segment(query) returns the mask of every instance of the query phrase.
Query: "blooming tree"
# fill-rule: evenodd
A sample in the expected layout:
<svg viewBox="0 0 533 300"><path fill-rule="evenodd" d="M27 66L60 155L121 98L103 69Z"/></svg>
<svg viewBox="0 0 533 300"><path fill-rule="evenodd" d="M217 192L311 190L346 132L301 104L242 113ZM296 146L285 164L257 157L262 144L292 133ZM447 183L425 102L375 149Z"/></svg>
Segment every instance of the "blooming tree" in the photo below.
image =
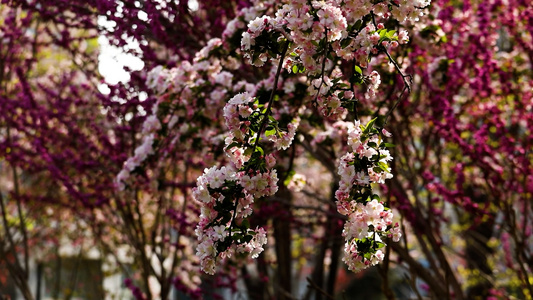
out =
<svg viewBox="0 0 533 300"><path fill-rule="evenodd" d="M401 170L389 186L392 200L401 211L414 234L407 245L395 244L394 248L404 258L410 249L415 246L431 267L422 271L420 262L409 262L412 277L423 277L433 295L446 295L457 298L487 297L504 298L511 294L524 299L532 294L530 273L532 269L531 258L531 208L530 204L531 182L531 71L531 5L521 1L491 1L475 2L440 1L434 4L430 19L413 33L412 51L406 55L405 64L417 81L410 103L400 104L391 124L394 139L411 139L411 143L398 143L396 157L406 157L393 162L393 168ZM458 222L457 229L446 225L451 222Z"/></svg>

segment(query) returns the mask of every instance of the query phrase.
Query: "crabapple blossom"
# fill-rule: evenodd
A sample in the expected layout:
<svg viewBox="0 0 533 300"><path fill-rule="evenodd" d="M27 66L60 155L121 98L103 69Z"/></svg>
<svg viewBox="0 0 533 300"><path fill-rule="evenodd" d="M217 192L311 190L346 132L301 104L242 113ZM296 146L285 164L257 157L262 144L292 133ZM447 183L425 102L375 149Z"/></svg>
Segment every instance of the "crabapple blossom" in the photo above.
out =
<svg viewBox="0 0 533 300"><path fill-rule="evenodd" d="M346 239L345 252L343 260L351 270L356 272L378 263L384 258L383 254L379 248L385 246L384 237L393 237L396 242L401 236L398 225L392 226L392 213L378 200L379 196L372 193L372 183L384 183L385 179L393 178L387 163L392 159L385 145L380 142L378 129L373 128L374 120L365 125L361 126L359 121L355 121L352 125L348 126L348 143L352 151L341 157L338 169L340 177L339 188L336 194L338 212L348 217L344 227L343 235Z"/></svg>
<svg viewBox="0 0 533 300"><path fill-rule="evenodd" d="M263 228L249 229L244 221L251 213L250 207L256 198L273 195L277 190L277 177L275 169L264 174L251 172L252 177L242 172L236 172L226 167L205 169L204 174L197 179L197 186L193 190L193 197L204 204L196 232L199 244L197 254L200 258L202 270L209 274L214 274L216 258L230 257L235 253L249 253L253 259L263 251L263 245L267 243L266 232ZM236 202L232 203L230 196L237 197ZM221 208L227 206L228 210Z"/></svg>

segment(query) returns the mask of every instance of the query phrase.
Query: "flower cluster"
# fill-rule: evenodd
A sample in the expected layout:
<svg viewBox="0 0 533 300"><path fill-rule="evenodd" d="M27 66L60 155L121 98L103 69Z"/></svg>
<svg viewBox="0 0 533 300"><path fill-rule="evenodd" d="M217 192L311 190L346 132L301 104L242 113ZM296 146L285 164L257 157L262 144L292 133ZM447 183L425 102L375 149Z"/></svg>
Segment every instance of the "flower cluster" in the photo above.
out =
<svg viewBox="0 0 533 300"><path fill-rule="evenodd" d="M272 154L265 154L263 149L259 143L265 137L270 141L274 142L274 148L281 149L289 146L295 134L299 119L297 118L287 125L289 131L285 132L277 128L277 122L265 114L270 111L268 105L260 104L257 98L247 91L236 95L230 99L224 108L223 114L229 134L226 138L226 145L225 149L234 167L214 167L205 170L203 175L197 179L197 186L194 190L193 195L196 200L202 203L202 211L199 224L196 231L199 243L197 255L201 258L201 267L206 273L213 274L215 270L215 262L217 258L229 258L235 253L243 254L248 253L253 259L263 251L263 246L266 242L266 231L262 228L250 229L247 218L252 214L252 205L256 199L274 195L278 189L277 184L278 180L277 171L273 168L276 162ZM261 131L264 125L264 137Z"/></svg>
<svg viewBox="0 0 533 300"><path fill-rule="evenodd" d="M174 146L181 138L185 138L188 132L194 130L191 126L194 113L200 104L206 104L205 115L213 119L217 118L217 109L225 100L226 94L234 90L252 90L248 83L242 82L233 85L233 74L223 70L223 65L229 69L237 67L235 61L228 57L227 60L218 60L211 59L211 53L222 48L222 39L215 38L208 41L207 45L197 52L192 63L185 60L172 69L166 69L160 66L153 69L147 75L147 85L158 94L162 96L154 106L151 114L144 121L142 126L143 143L135 149L134 154L125 161L122 169L114 180L119 191L123 191L132 180L131 175L135 169L142 166L147 157L155 153L154 146L156 140L163 131L166 135L177 124L178 120L187 121L180 125L173 139L169 144ZM203 103L199 103L194 99L204 95L199 95L197 91L207 87L211 88L208 99ZM173 98L171 103L167 98L170 94Z"/></svg>
<svg viewBox="0 0 533 300"><path fill-rule="evenodd" d="M230 132L230 139L243 143L246 133L249 133L252 123L249 119L261 114L257 104L256 99L247 92L235 95L224 108L224 117L228 128Z"/></svg>
<svg viewBox="0 0 533 300"><path fill-rule="evenodd" d="M364 17L370 14L375 14L384 21L392 17L403 23L406 19L415 20L422 13L420 8L428 5L430 1L400 1L393 1L389 7L384 2L373 5L371 1L314 1L310 4L306 1L299 0L286 4L276 11L275 17L263 16L258 17L248 23L248 30L242 34L241 47L250 63L256 66L261 66L270 58L280 53L285 41L291 42L290 56L284 66L288 69L296 72L305 70L309 75L317 76L324 70L320 65L324 63L331 48L337 56L347 60L355 59L360 66L367 67L369 55L378 53L380 46L387 47L407 43L408 39L407 31L402 30L398 33L394 30L387 30L383 23L369 22L363 25Z"/></svg>
<svg viewBox="0 0 533 300"><path fill-rule="evenodd" d="M277 175L276 170L262 173L253 171L246 172L242 171L238 172L225 167L213 167L205 170L203 175L197 179L197 187L193 189L193 195L196 200L202 202L200 221L196 230L199 242L197 253L201 261L201 267L207 274L214 274L217 257L228 258L237 253L248 253L255 259L263 250L263 245L267 243L266 232L263 228L249 229L249 223L246 219L252 212L251 206L256 198L273 195L277 190Z"/></svg>
<svg viewBox="0 0 533 300"><path fill-rule="evenodd" d="M372 183L384 183L384 179L393 178L387 162L393 159L386 147L392 145L381 142L379 132L374 126L375 118L365 126L361 126L358 120L348 128L348 145L353 149L342 157L338 168L338 172L341 178L339 185L339 189L336 194L338 212L347 217L343 233L346 241L343 261L348 265L349 269L356 272L383 260L383 252L379 249L385 246L384 237L391 237L393 241L397 242L401 236L398 225L393 225L393 213L379 201L379 196L372 192Z"/></svg>
<svg viewBox="0 0 533 300"><path fill-rule="evenodd" d="M286 150L292 143L294 138L300 122L300 118L296 116L291 122L287 124L287 131L276 130L276 128L272 128L270 132L266 132L269 134L268 139L274 143L274 147L278 150ZM275 134L274 131L278 131Z"/></svg>
<svg viewBox="0 0 533 300"><path fill-rule="evenodd" d="M132 172L138 167L146 160L148 156L154 154L154 149L153 147L156 134L162 127L160 122L155 113L158 110L155 110L154 114L150 115L144 122L142 131L143 135L143 141L141 145L137 147L134 151L134 155L128 158L124 163L122 170L118 174L116 178L116 185L119 191L123 191L126 187L126 183L127 183L130 177Z"/></svg>
<svg viewBox="0 0 533 300"><path fill-rule="evenodd" d="M324 116L333 119L344 119L348 111L345 107L342 106L343 102L353 101L354 93L350 91L343 91L336 86L333 85L333 83L328 76L324 76L322 79L314 79L308 90L309 90L310 94L315 95L317 110Z"/></svg>

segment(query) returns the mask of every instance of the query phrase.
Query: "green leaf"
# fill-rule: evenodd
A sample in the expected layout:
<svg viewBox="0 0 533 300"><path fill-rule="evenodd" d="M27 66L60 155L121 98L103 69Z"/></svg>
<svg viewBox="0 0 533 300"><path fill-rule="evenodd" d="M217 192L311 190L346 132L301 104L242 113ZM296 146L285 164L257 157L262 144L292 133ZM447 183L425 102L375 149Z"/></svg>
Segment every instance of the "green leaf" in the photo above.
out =
<svg viewBox="0 0 533 300"><path fill-rule="evenodd" d="M292 179L292 177L297 173L293 170L289 171L287 175L285 180L284 181L284 186L287 186L290 182Z"/></svg>
<svg viewBox="0 0 533 300"><path fill-rule="evenodd" d="M382 248L386 245L384 243L380 242L375 242L376 251L377 250Z"/></svg>
<svg viewBox="0 0 533 300"><path fill-rule="evenodd" d="M355 30L358 30L362 27L363 23L363 22L360 18L353 26L352 28Z"/></svg>
<svg viewBox="0 0 533 300"><path fill-rule="evenodd" d="M268 137L276 134L276 132L275 128L271 128L273 129L269 129L265 131L265 135Z"/></svg>
<svg viewBox="0 0 533 300"><path fill-rule="evenodd" d="M373 171L377 173L379 173L384 171L386 171L381 168L383 167L377 166L373 168Z"/></svg>
<svg viewBox="0 0 533 300"><path fill-rule="evenodd" d="M341 44L341 46L343 49L350 45L350 44L352 40L349 38L342 40L340 46Z"/></svg>
<svg viewBox="0 0 533 300"><path fill-rule="evenodd" d="M244 237L244 243L249 243L253 238L253 236L252 235L248 235Z"/></svg>
<svg viewBox="0 0 533 300"><path fill-rule="evenodd" d="M363 82L363 78L360 74L356 73L353 75L355 76L351 76L350 79L350 83L355 84L362 84Z"/></svg>
<svg viewBox="0 0 533 300"><path fill-rule="evenodd" d="M243 239L243 235L239 234L234 234L233 236L232 234L232 239L235 241L241 241L239 240Z"/></svg>
<svg viewBox="0 0 533 300"><path fill-rule="evenodd" d="M248 219L244 219L242 222L240 227L243 228L244 228L244 230L248 229L250 226L249 220Z"/></svg>
<svg viewBox="0 0 533 300"><path fill-rule="evenodd" d="M368 134L373 128L375 121L376 123L377 118L375 118L368 122L368 123L364 129L363 132L363 134Z"/></svg>
<svg viewBox="0 0 533 300"><path fill-rule="evenodd" d="M264 151L262 147L258 146L256 148L256 152L259 152L261 156L264 156Z"/></svg>
<svg viewBox="0 0 533 300"><path fill-rule="evenodd" d="M292 68L292 72L296 74L297 72L298 74L298 66L297 65L293 65Z"/></svg>
<svg viewBox="0 0 533 300"><path fill-rule="evenodd" d="M362 69L358 66L356 65L354 68L356 73L359 73L357 74L362 75Z"/></svg>
<svg viewBox="0 0 533 300"><path fill-rule="evenodd" d="M383 171L387 172L389 171L389 167L386 163L382 162L379 162L378 165Z"/></svg>
<svg viewBox="0 0 533 300"><path fill-rule="evenodd" d="M226 151L232 149L230 148L236 147L240 145L240 143L236 142L234 142L230 144L225 148Z"/></svg>
<svg viewBox="0 0 533 300"><path fill-rule="evenodd" d="M251 155L253 150L251 149L253 148L248 148L244 151L244 155L246 156L250 156Z"/></svg>

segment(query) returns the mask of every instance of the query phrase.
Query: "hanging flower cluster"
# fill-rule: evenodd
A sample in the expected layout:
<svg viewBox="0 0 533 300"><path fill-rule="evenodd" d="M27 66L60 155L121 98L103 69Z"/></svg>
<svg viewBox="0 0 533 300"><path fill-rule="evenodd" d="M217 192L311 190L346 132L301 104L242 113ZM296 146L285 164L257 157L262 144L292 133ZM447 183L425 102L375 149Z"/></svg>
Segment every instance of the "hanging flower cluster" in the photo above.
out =
<svg viewBox="0 0 533 300"><path fill-rule="evenodd" d="M393 145L381 141L379 132L374 126L376 118L363 127L358 120L348 128L348 145L353 149L341 158L338 170L340 176L339 189L336 194L338 212L347 217L343 233L346 240L343 260L352 271L356 272L382 261L384 257L383 253L380 249L385 246L385 237L392 237L393 241L397 242L401 236L398 224L393 225L393 213L381 203L378 195L373 193L372 183L384 183L384 179L393 178L388 163L392 158L387 148Z"/></svg>
<svg viewBox="0 0 533 300"><path fill-rule="evenodd" d="M236 253L249 253L253 259L263 251L263 246L266 242L266 231L262 228L250 229L247 218L252 212L252 205L255 199L274 195L278 189L277 183L278 179L277 172L274 168L275 160L271 154L265 155L263 148L259 144L261 127L266 126L265 134L269 136L278 134L282 138L273 140L278 149L283 147L283 142L287 136L294 136L294 130L285 133L276 128L277 123L265 114L270 110L259 104L257 99L246 92L235 95L230 99L224 110L224 117L230 133L226 140L226 151L234 166L220 168L214 167L205 170L203 175L197 179L197 186L193 191L194 198L203 203L200 221L196 230L199 242L197 253L201 260L201 267L206 273L214 274L216 257L230 257Z"/></svg>
<svg viewBox="0 0 533 300"><path fill-rule="evenodd" d="M197 235L200 242L197 249L197 254L201 261L201 267L207 274L214 274L217 256L223 258L242 253L250 253L252 258L256 258L263 250L263 245L267 243L266 232L263 228L249 229L249 223L246 219L252 212L251 206L254 201L254 197L273 195L277 189L277 178L275 170L266 173L254 172L236 172L225 167L219 168L213 167L205 170L204 175L198 178L193 194L195 198L203 203L201 219L196 230Z"/></svg>

